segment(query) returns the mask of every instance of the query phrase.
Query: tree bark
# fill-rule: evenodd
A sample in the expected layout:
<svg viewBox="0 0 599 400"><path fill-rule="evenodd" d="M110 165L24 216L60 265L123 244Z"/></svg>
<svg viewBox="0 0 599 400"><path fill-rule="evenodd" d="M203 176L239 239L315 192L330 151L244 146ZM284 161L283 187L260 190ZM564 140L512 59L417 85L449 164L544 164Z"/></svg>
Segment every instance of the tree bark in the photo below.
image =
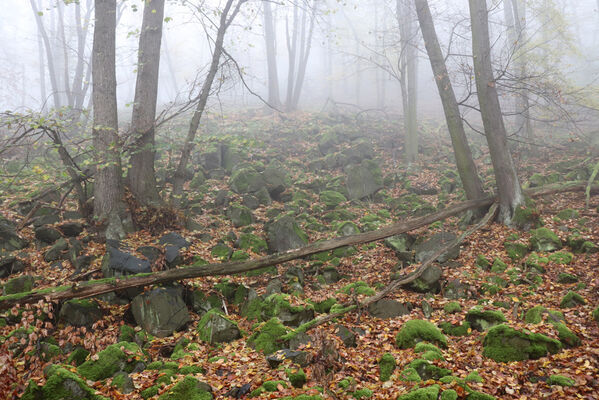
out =
<svg viewBox="0 0 599 400"><path fill-rule="evenodd" d="M293 98L292 109L297 109L304 82L307 65L311 49L312 40L317 9L317 4L315 0L311 10L308 32L306 34L306 23L305 18L308 12L304 10L304 17L302 20L302 37L298 65L298 71L296 79L295 86L293 93Z"/></svg>
<svg viewBox="0 0 599 400"><path fill-rule="evenodd" d="M268 103L277 108L281 106L277 63L276 56L276 33L274 29L272 10L270 0L262 1L264 16L264 34L266 51L268 74Z"/></svg>
<svg viewBox="0 0 599 400"><path fill-rule="evenodd" d="M144 10L138 52L138 67L131 127L134 139L131 152L131 165L128 171L128 185L136 200L141 204L159 206L162 202L157 186L154 166L155 152L155 123L159 75L160 53L165 0L149 0L144 3Z"/></svg>
<svg viewBox="0 0 599 400"><path fill-rule="evenodd" d="M472 155L465 132L459 108L438 39L429 6L427 0L415 0L416 9L423 38L442 103L445 116L455 155L457 167L467 198L471 200L484 197L483 185L478 175L476 166L473 160Z"/></svg>
<svg viewBox="0 0 599 400"><path fill-rule="evenodd" d="M488 24L488 13L485 0L469 0L470 16L471 22L475 80L483 124L489 148L495 175L499 200L499 220L505 224L509 224L517 207L523 203L524 199L519 181L508 145L506 132L503 120L492 69Z"/></svg>
<svg viewBox="0 0 599 400"><path fill-rule="evenodd" d="M293 30L290 35L288 21L286 18L286 33L288 56L288 71L287 82L286 105L287 111L293 111L295 110L291 107L293 99L294 84L296 61L297 46L298 26L298 14L299 6L295 3L293 11Z"/></svg>
<svg viewBox="0 0 599 400"><path fill-rule="evenodd" d="M121 177L122 172L119 146L115 62L116 0L95 0L95 21L92 56L93 104L93 127L92 131L96 165L94 189L94 213L100 225L106 228L106 237L110 239L122 239L125 235L120 213L124 211Z"/></svg>

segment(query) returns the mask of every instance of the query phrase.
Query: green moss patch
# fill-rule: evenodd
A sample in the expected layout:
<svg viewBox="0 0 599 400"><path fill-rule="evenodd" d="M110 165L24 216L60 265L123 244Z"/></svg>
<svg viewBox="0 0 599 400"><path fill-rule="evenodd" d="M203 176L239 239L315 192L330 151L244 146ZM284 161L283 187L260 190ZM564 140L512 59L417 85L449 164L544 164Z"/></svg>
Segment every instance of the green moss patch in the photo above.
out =
<svg viewBox="0 0 599 400"><path fill-rule="evenodd" d="M380 381L385 381L389 380L395 369L396 363L395 359L391 353L385 353L379 361Z"/></svg>
<svg viewBox="0 0 599 400"><path fill-rule="evenodd" d="M483 355L500 362L519 361L529 359L537 359L550 353L555 355L561 348L560 342L541 334L527 334L523 332L515 330L507 325L498 325L490 329L484 339L483 344L484 348Z"/></svg>
<svg viewBox="0 0 599 400"><path fill-rule="evenodd" d="M411 320L404 323L404 324L396 336L396 345L402 349L414 347L418 342L425 341L431 342L441 346L442 347L447 347L447 339L435 325L425 320Z"/></svg>
<svg viewBox="0 0 599 400"><path fill-rule="evenodd" d="M77 368L78 373L87 379L95 381L105 379L110 377L119 371L131 372L136 362L143 359L143 355L138 345L134 343L126 342L120 342L109 346L95 355L97 356L86 361Z"/></svg>

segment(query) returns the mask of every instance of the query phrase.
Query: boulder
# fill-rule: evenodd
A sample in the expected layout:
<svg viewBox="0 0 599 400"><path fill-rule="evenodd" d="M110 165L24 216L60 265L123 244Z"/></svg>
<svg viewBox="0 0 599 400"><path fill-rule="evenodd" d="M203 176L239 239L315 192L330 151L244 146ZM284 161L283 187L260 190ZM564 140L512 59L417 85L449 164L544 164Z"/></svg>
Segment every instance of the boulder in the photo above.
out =
<svg viewBox="0 0 599 400"><path fill-rule="evenodd" d="M234 227L241 227L249 225L253 222L253 216L251 211L248 207L238 204L233 204L229 211L230 218Z"/></svg>
<svg viewBox="0 0 599 400"><path fill-rule="evenodd" d="M344 195L338 192L330 190L325 190L320 193L320 201L325 204L328 208L335 208L341 204L347 201Z"/></svg>
<svg viewBox="0 0 599 400"><path fill-rule="evenodd" d="M310 356L308 352L288 349L282 349L268 355L267 354L266 360L271 368L275 369L286 360L290 360L292 362L304 367L308 365Z"/></svg>
<svg viewBox="0 0 599 400"><path fill-rule="evenodd" d="M46 244L52 244L61 238L62 238L62 234L59 230L52 227L47 226L43 226L37 227L34 231L36 239Z"/></svg>
<svg viewBox="0 0 599 400"><path fill-rule="evenodd" d="M180 254L180 250L189 247L191 243L179 234L175 232L171 232L162 236L159 241L159 244L163 245L165 249L165 260L168 267L172 268L180 264L183 260Z"/></svg>
<svg viewBox="0 0 599 400"><path fill-rule="evenodd" d="M94 323L103 317L102 311L98 303L93 300L83 299L81 300L71 300L67 301L61 306L59 314L59 321L65 324L71 325L79 327L84 326L90 329Z"/></svg>
<svg viewBox="0 0 599 400"><path fill-rule="evenodd" d="M76 237L83 232L84 228L83 224L79 222L71 221L67 221L69 222L60 223L62 224L58 225L58 230L59 230L67 237Z"/></svg>
<svg viewBox="0 0 599 400"><path fill-rule="evenodd" d="M282 164L278 161L274 161L269 164L262 173L262 178L264 182L265 186L269 193L272 198L278 199L281 194L286 190L286 181L285 183L287 177L286 172Z"/></svg>
<svg viewBox="0 0 599 400"><path fill-rule="evenodd" d="M216 311L215 310L211 310L204 315L199 322L197 328L201 340L202 340L211 344L229 342L240 338L241 334L237 324Z"/></svg>
<svg viewBox="0 0 599 400"><path fill-rule="evenodd" d="M374 317L385 319L398 317L399 316L405 315L410 313L410 307L398 301L391 299L382 299L372 303L368 307L368 312Z"/></svg>
<svg viewBox="0 0 599 400"><path fill-rule="evenodd" d="M549 252L561 249L562 248L562 244L560 239L554 232L547 228L542 227L531 231L530 243L533 250L540 252Z"/></svg>
<svg viewBox="0 0 599 400"><path fill-rule="evenodd" d="M261 189L265 184L263 176L258 172L254 169L250 167L245 167L237 170L233 173L230 179L229 184L231 188L235 193L240 194L254 193Z"/></svg>
<svg viewBox="0 0 599 400"><path fill-rule="evenodd" d="M308 244L308 237L301 229L293 217L289 215L284 215L273 222L267 225L266 229L267 233L267 242L269 250L272 253L283 252L302 247Z"/></svg>
<svg viewBox="0 0 599 400"><path fill-rule="evenodd" d="M412 282L408 283L406 287L411 290L420 293L438 293L440 290L440 280L442 276L442 270L439 266L435 265L429 265L424 271L421 276Z"/></svg>
<svg viewBox="0 0 599 400"><path fill-rule="evenodd" d="M50 262L68 258L67 250L69 249L68 242L62 237L52 245L44 254L44 258L46 262Z"/></svg>
<svg viewBox="0 0 599 400"><path fill-rule="evenodd" d="M558 352L561 348L560 342L538 333L527 334L512 328L507 325L503 324L490 328L483 341L483 355L496 361L501 362L505 362L518 361L530 359L537 359L545 356L549 353L554 354Z"/></svg>
<svg viewBox="0 0 599 400"><path fill-rule="evenodd" d="M47 377L44 386L39 386L31 379L21 399L31 400L38 399L53 399L60 395L60 399L79 400L102 400L106 398L96 394L96 390L88 386L84 379L75 373L59 365L51 365L44 369L44 373Z"/></svg>
<svg viewBox="0 0 599 400"><path fill-rule="evenodd" d="M24 248L28 245L28 242L17 235L15 227L11 222L3 218L0 221L0 250L12 251L16 250L20 250Z"/></svg>
<svg viewBox="0 0 599 400"><path fill-rule="evenodd" d="M77 368L77 372L84 378L94 381L99 381L111 377L118 371L132 372L136 366L138 362L144 358L142 351L137 344L129 342L120 342L109 346L105 349L97 353L94 357L87 360Z"/></svg>
<svg viewBox="0 0 599 400"><path fill-rule="evenodd" d="M466 315L466 320L474 330L480 331L484 331L492 327L500 324L506 322L506 319L501 311L487 310L483 310L478 307L473 307Z"/></svg>
<svg viewBox="0 0 599 400"><path fill-rule="evenodd" d="M133 299L131 303L131 310L137 324L143 328L149 333L158 337L166 337L185 326L190 320L190 316L182 296L182 289L174 287L153 288L151 291L140 294Z"/></svg>
<svg viewBox="0 0 599 400"><path fill-rule="evenodd" d="M375 193L383 187L382 182L382 175L379 167L377 163L371 160L367 160L359 164L353 164L349 165L344 169L347 176L346 181L346 185L350 200L358 200L369 196Z"/></svg>
<svg viewBox="0 0 599 400"><path fill-rule="evenodd" d="M415 246L415 261L420 263L425 261L434 255L439 249L441 247L445 246L458 237L454 233L448 232L440 232L432 236L424 242ZM457 258L459 255L460 249L458 244L449 249L447 252L441 255L436 259L438 262L443 263L449 260Z"/></svg>
<svg viewBox="0 0 599 400"><path fill-rule="evenodd" d="M401 349L411 348L421 341L426 341L440 346L446 348L447 346L447 339L435 325L428 321L413 319L415 320L410 320L404 323L396 336L396 345Z"/></svg>
<svg viewBox="0 0 599 400"><path fill-rule="evenodd" d="M141 259L123 251L114 246L116 243L111 244L107 243L106 253L103 258L101 269L104 277L109 278L114 277L118 278L124 276L142 273L152 273L150 261ZM140 293L142 289L136 288L129 288L118 293L130 299L131 299Z"/></svg>
<svg viewBox="0 0 599 400"><path fill-rule="evenodd" d="M12 274L17 273L23 271L25 267L24 263L19 260L14 256L6 254L0 252L0 279L11 275Z"/></svg>

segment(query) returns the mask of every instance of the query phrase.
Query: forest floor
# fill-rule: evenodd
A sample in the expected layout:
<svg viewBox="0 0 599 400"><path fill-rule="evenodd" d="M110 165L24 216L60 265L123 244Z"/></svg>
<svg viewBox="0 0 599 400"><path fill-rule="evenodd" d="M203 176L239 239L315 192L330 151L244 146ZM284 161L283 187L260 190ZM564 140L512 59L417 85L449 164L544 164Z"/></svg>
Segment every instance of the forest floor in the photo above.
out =
<svg viewBox="0 0 599 400"><path fill-rule="evenodd" d="M433 388L432 395L411 398L436 399L437 393L448 398L463 398L534 399L599 399L599 314L593 312L599 305L599 255L590 244L582 250L575 239L599 245L599 202L594 196L587 210L583 191L540 197L529 210L560 239L562 249L534 252L533 230L520 230L492 222L462 242L456 258L438 265L443 273L426 288L400 288L387 297L407 306L405 314L387 318L374 317L367 309L352 311L334 321L309 330L310 340L296 348L307 356L301 367L288 359L273 369L263 352L252 347L252 339L269 318L244 311L249 299L235 299L223 288L245 286L260 296L279 292L297 310L311 310L328 298L339 304L361 300L420 265L416 262L400 262L398 253L382 241L359 246L347 253L295 260L257 274L191 279L180 283L187 293L195 291L216 295L223 303L222 312L239 327L241 338L211 345L197 329L203 314L190 307L190 321L178 331L161 338L150 335L136 324L127 301L117 304L97 298L102 314L91 326L72 326L60 318L60 305L43 302L14 308L0 315L0 397L52 398L42 389L51 383L49 364L64 367L79 388L63 398L159 399L206 399L198 388L183 390L180 383L188 375L211 386L213 398L303 399L350 398L394 399L420 388ZM188 189L187 228L162 227L147 214L145 219L155 226L129 235L120 246L141 259L145 257L134 249L155 245L162 235L174 231L192 243L182 251L179 268L202 261L219 262L232 256L213 251L221 244L250 259L266 256L265 248L241 249L235 239L249 233L268 240L267 223L285 213L292 215L310 242L338 236L337 231L344 222L353 221L360 231L372 230L452 205L464 199L453 163L449 139L428 131L421 142L421 158L409 171L402 167L397 125L391 122L302 115L290 121L254 118L240 123L232 119L209 131L198 148L195 166L206 179L196 179ZM501 322L521 332L543 334L560 342L559 350L521 361L501 362L484 355L484 340L490 330L466 325L461 333L444 326L447 346L424 354L399 346L395 338L408 320L426 320L435 325L461 324L474 312L495 311L505 319ZM232 185L231 171L210 171L206 155L222 143L235 150L242 162L260 169L273 163L286 172L284 191L270 204L260 204L253 210L250 225L233 226L231 205L244 202L244 194L229 192L224 206L219 198ZM556 141L551 147L515 150L515 160L524 186L588 178L591 165L582 147ZM13 253L25 268L0 280L0 286L19 276L33 276L35 289L71 284L75 268L70 259L46 262L49 246L38 242L33 225L25 225L17 233L31 244ZM360 150L362 159L373 158L380 168L382 188L363 201L348 200L343 161L357 143L367 143L374 152ZM141 360L145 366L102 379L81 378L77 364L100 360L102 350L126 338L124 326L130 326L143 353L127 350L125 364ZM0 205L0 215L17 224L24 219L16 204L28 197L46 172L30 173ZM87 279L103 278L101 268L106 246L82 220L85 228L77 237L84 245L82 254L90 256ZM464 229L459 218L450 218L410 232L419 244L439 232L461 233ZM493 178L487 149L477 141L473 145L475 157L487 190L492 191ZM387 380L382 381L380 359L388 352L396 362ZM338 205L324 205L323 190L344 194ZM157 173L167 175L170 161L164 156ZM427 371L421 372L413 361L427 358ZM72 353L82 347L87 351L80 361ZM574 302L563 302L570 291L577 293ZM152 269L165 268L161 256ZM335 279L324 278L324 271L334 271ZM273 342L277 348L289 348L288 343ZM353 284L365 281L364 290Z"/></svg>

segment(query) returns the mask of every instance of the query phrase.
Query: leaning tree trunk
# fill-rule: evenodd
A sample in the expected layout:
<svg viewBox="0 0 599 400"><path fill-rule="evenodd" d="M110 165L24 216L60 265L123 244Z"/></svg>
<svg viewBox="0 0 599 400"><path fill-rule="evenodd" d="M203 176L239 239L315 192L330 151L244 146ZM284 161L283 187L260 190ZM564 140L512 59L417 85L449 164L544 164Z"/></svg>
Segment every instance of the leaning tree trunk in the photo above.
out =
<svg viewBox="0 0 599 400"><path fill-rule="evenodd" d="M503 120L492 69L488 24L488 14L485 0L469 0L472 35L472 44L476 85L482 120L491 156L497 186L499 202L499 220L505 224L509 224L517 207L523 203L523 194L507 142L507 136Z"/></svg>
<svg viewBox="0 0 599 400"><path fill-rule="evenodd" d="M150 0L145 2L138 54L138 68L131 127L134 137L134 141L131 152L131 165L128 172L128 185L135 198L139 203L147 205L160 205L162 201L157 186L154 166L155 150L155 120L159 75L160 53L165 0Z"/></svg>
<svg viewBox="0 0 599 400"><path fill-rule="evenodd" d="M264 20L264 33L268 72L268 103L274 107L280 107L280 96L278 74L276 55L276 34L274 28L272 10L271 5L269 0L261 2L263 3Z"/></svg>
<svg viewBox="0 0 599 400"><path fill-rule="evenodd" d="M187 166L194 144L195 137L210 94L211 88L218 70L221 56L223 52L223 44L226 31L238 13L241 6L246 0L238 0L234 9L229 16L234 0L228 0L220 16L220 20L214 47L211 64L207 75L201 89L196 108L192 117L189 128L179 162L174 177L172 196L172 203L177 206L180 205L183 192L183 186L187 177Z"/></svg>
<svg viewBox="0 0 599 400"><path fill-rule="evenodd" d="M95 21L92 56L92 75L93 85L92 89L93 107L93 143L95 151L96 170L94 188L94 213L100 225L106 228L106 237L110 239L119 239L125 236L121 215L124 208L122 203L121 164L119 147L116 89L115 50L116 10L116 0L95 0Z"/></svg>
<svg viewBox="0 0 599 400"><path fill-rule="evenodd" d="M414 0L421 30L441 100L456 159L457 168L468 199L478 199L484 196L483 186L478 174L466 136L459 108L438 39L429 6L427 0Z"/></svg>

